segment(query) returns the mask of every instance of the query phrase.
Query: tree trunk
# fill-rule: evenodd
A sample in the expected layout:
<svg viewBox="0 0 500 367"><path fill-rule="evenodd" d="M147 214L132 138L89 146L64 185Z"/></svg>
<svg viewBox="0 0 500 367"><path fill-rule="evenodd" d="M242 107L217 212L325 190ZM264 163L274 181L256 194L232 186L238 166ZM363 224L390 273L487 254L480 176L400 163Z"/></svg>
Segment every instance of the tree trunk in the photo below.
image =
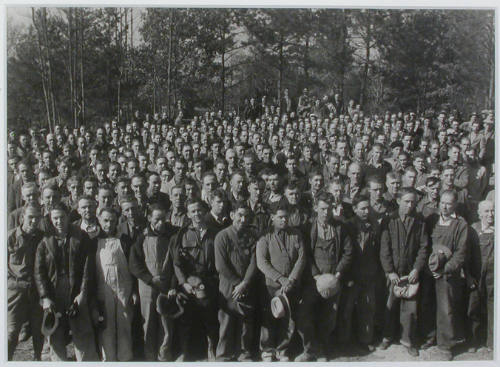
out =
<svg viewBox="0 0 500 367"><path fill-rule="evenodd" d="M85 99L84 76L84 29L83 12L82 8L80 15L80 76L81 98L81 117L80 121L83 123L85 120ZM77 128L78 126L78 120L77 122Z"/></svg>
<svg viewBox="0 0 500 367"><path fill-rule="evenodd" d="M360 102L359 102L361 106L364 106L364 101L366 97L366 92L368 81L368 76L370 59L371 43L371 15L370 10L367 10L366 28L365 49L365 61L363 70L362 89L361 88Z"/></svg>
<svg viewBox="0 0 500 367"><path fill-rule="evenodd" d="M72 119L74 119L75 113L74 100L73 95L74 97L73 84L73 44L72 29L73 21L72 23L73 13L73 8L69 7L67 12L68 22L68 68L69 79L70 95L70 107ZM76 127L76 121L74 121L75 125Z"/></svg>
<svg viewBox="0 0 500 367"><path fill-rule="evenodd" d="M169 30L168 51L168 55L167 78L167 104L168 102L167 111L168 120L171 121L171 82L172 60L172 43L173 29L173 25L174 9L170 7L169 26Z"/></svg>
<svg viewBox="0 0 500 367"><path fill-rule="evenodd" d="M35 14L35 9L31 8L32 12L32 16L33 24L37 32L37 43L39 54L39 59L42 83L42 87L44 95L44 98L47 116L47 121L50 133L52 132L52 128L50 114L50 105L47 87L46 66L42 49L41 36L39 27L37 25Z"/></svg>
<svg viewBox="0 0 500 367"><path fill-rule="evenodd" d="M221 108L224 113L225 109L225 33L223 28L221 26L221 38L222 42L221 59Z"/></svg>
<svg viewBox="0 0 500 367"><path fill-rule="evenodd" d="M284 42L284 38L283 34L280 35L279 52L279 72L278 87L278 91L277 96L278 100L281 100L281 95L283 78L284 70L284 59L283 50Z"/></svg>

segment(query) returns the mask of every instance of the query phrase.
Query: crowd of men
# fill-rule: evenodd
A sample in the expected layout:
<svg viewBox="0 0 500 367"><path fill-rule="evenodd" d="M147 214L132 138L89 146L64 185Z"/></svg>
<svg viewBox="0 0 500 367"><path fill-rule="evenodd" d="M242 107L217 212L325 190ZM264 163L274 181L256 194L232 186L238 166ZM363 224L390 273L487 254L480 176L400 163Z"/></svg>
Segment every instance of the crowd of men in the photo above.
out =
<svg viewBox="0 0 500 367"><path fill-rule="evenodd" d="M74 128L57 126L47 134L36 129L9 131L8 152L8 357L11 361L19 341L32 337L34 360L40 360L44 342L49 343L51 360L68 360L67 347L71 341L77 361L180 361L202 359L222 361L328 361L348 349L365 354L400 342L412 357L436 344L445 359L451 360L458 347L465 346L470 350L493 347L494 231L494 114L473 114L469 121L459 121L455 114L442 112L434 116L418 116L412 112L368 115L352 102L345 109L337 97L324 109L304 91L295 110L267 105L264 99L258 109L253 98L241 114L212 112L174 123L136 113L133 120L121 125L114 120L99 126Z"/></svg>

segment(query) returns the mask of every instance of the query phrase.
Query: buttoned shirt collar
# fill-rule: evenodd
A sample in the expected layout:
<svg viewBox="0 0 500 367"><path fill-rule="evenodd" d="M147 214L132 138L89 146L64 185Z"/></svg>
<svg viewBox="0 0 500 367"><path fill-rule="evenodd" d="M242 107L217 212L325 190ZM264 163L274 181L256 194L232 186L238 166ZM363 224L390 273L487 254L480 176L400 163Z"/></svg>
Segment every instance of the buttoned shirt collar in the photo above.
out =
<svg viewBox="0 0 500 367"><path fill-rule="evenodd" d="M452 220L457 218L457 217L456 213L452 213L448 219L444 218L440 213L439 220L438 224L442 226L448 226L451 224Z"/></svg>

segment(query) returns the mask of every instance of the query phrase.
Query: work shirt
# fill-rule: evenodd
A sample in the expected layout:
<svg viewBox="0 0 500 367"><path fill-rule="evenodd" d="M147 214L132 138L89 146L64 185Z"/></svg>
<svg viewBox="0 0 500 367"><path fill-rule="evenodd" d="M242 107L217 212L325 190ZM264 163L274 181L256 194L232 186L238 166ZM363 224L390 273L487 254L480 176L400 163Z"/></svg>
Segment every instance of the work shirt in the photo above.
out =
<svg viewBox="0 0 500 367"><path fill-rule="evenodd" d="M8 279L11 280L21 281L31 285L34 279L33 273L37 247L43 237L43 233L37 229L33 234L29 234L23 231L20 226L8 232L7 243Z"/></svg>

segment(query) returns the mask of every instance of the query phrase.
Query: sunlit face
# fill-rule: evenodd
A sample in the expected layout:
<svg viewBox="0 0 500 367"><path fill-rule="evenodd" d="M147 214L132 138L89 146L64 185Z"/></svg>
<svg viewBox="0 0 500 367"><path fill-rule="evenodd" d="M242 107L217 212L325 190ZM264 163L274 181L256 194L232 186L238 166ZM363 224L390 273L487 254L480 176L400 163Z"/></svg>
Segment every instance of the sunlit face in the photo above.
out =
<svg viewBox="0 0 500 367"><path fill-rule="evenodd" d="M445 194L441 196L439 204L439 208L440 212L444 217L448 217L454 213L456 208L456 202L452 194Z"/></svg>
<svg viewBox="0 0 500 367"><path fill-rule="evenodd" d="M103 211L99 217L99 223L102 229L106 235L110 235L114 233L116 228L117 220L116 215L112 213L107 211Z"/></svg>
<svg viewBox="0 0 500 367"><path fill-rule="evenodd" d="M271 219L273 224L273 227L277 230L282 230L286 228L288 223L288 212L285 210L278 210L276 213L271 215Z"/></svg>
<svg viewBox="0 0 500 367"><path fill-rule="evenodd" d="M397 199L400 214L405 215L409 215L415 209L416 205L416 195L413 193L408 193Z"/></svg>
<svg viewBox="0 0 500 367"><path fill-rule="evenodd" d="M113 199L113 193L111 190L105 189L100 188L98 192L97 200L100 208L108 208L112 207Z"/></svg>
<svg viewBox="0 0 500 367"><path fill-rule="evenodd" d="M494 204L491 202L485 202L479 205L479 207L478 214L481 221L483 223L489 226L493 226L494 224Z"/></svg>
<svg viewBox="0 0 500 367"><path fill-rule="evenodd" d="M287 188L285 191L285 196L290 204L292 205L296 205L298 204L300 195L299 194L299 190L297 189L293 189Z"/></svg>
<svg viewBox="0 0 500 367"><path fill-rule="evenodd" d="M32 208L28 208L24 211L23 215L22 228L24 232L29 233L33 233L38 227L41 218L41 214L40 210Z"/></svg>
<svg viewBox="0 0 500 367"><path fill-rule="evenodd" d="M382 183L374 182L370 182L369 187L370 199L373 201L377 202L377 201L381 200L383 193L383 185Z"/></svg>
<svg viewBox="0 0 500 367"><path fill-rule="evenodd" d="M187 210L187 214L188 218L192 221L194 226L197 226L201 224L203 220L203 216L205 212L204 208L201 204L196 202L189 205L188 204Z"/></svg>
<svg viewBox="0 0 500 367"><path fill-rule="evenodd" d="M164 226L166 222L166 212L163 210L155 210L148 216L148 220L152 228L157 232L162 232L164 228Z"/></svg>
<svg viewBox="0 0 500 367"><path fill-rule="evenodd" d="M322 224L326 223L329 217L331 209L331 204L326 202L322 200L319 200L314 207L314 209L317 215L318 222Z"/></svg>
<svg viewBox="0 0 500 367"><path fill-rule="evenodd" d="M368 201L362 201L353 207L353 208L356 215L363 221L369 220L368 219L370 206Z"/></svg>
<svg viewBox="0 0 500 367"><path fill-rule="evenodd" d="M50 218L53 226L57 234L62 234L67 232L69 224L69 217L65 211L64 210L60 210L56 209L58 210L52 210L50 213Z"/></svg>

